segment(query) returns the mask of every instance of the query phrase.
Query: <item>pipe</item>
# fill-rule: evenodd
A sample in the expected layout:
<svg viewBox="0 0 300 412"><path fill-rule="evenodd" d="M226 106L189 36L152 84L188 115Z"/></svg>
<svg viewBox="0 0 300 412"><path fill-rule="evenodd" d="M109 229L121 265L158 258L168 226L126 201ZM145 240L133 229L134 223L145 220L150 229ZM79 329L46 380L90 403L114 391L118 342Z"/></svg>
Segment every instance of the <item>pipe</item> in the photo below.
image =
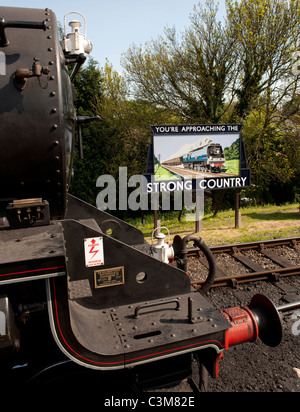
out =
<svg viewBox="0 0 300 412"><path fill-rule="evenodd" d="M188 259L187 254L188 253L187 244L192 240L196 246L203 252L208 261L209 265L209 272L208 276L206 280L202 285L200 291L203 294L207 293L211 286L214 282L216 275L216 270L217 268L215 259L213 254L209 248L205 243L202 238L194 234L186 235L181 241L179 254L180 262L181 269L187 272L187 263Z"/></svg>

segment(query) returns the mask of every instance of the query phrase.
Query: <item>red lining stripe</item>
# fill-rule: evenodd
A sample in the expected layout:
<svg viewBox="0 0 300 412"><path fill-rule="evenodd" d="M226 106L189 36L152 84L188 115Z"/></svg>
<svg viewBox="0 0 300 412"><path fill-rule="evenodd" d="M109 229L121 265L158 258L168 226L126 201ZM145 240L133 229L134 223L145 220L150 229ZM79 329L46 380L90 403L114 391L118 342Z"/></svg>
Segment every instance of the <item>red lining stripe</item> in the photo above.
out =
<svg viewBox="0 0 300 412"><path fill-rule="evenodd" d="M16 275L20 275L30 273L45 271L52 270L65 269L65 266L58 266L60 267L55 267L39 269L32 270L26 271L16 272L4 274L1 274L0 277L11 276Z"/></svg>

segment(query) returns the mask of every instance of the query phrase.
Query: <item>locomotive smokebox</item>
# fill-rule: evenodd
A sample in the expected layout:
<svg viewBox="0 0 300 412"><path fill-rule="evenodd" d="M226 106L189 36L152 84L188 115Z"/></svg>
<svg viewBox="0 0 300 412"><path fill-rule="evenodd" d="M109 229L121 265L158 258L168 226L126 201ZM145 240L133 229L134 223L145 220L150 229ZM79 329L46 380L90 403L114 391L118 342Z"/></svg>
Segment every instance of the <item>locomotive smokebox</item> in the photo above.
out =
<svg viewBox="0 0 300 412"><path fill-rule="evenodd" d="M1 147L0 156L0 201L1 215L5 216L5 211L10 203L32 199L34 204L41 200L49 203L51 219L65 217L67 192L71 174L73 153L73 140L76 118L74 110L74 100L72 87L65 63L65 58L59 43L56 18L52 10L27 9L7 7L0 7L0 54L5 57L5 69L0 72L0 123L1 127L0 140Z"/></svg>

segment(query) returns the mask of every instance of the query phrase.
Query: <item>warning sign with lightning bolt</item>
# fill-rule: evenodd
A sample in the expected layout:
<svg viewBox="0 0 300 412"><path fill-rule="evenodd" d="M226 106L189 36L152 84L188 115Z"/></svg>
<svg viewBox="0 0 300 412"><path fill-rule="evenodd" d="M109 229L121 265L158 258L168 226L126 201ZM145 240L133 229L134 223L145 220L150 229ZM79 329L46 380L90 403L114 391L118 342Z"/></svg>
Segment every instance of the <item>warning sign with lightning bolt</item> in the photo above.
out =
<svg viewBox="0 0 300 412"><path fill-rule="evenodd" d="M86 267L92 267L104 265L104 257L103 244L103 240L102 236L97 238L92 238L84 239L85 262Z"/></svg>

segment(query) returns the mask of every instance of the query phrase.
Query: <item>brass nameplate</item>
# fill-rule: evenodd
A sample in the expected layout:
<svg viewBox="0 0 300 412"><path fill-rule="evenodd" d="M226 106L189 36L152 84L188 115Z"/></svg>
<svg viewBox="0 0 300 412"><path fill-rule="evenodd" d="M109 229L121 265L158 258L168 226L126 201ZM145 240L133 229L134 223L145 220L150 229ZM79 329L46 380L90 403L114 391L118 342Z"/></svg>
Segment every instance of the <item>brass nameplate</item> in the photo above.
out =
<svg viewBox="0 0 300 412"><path fill-rule="evenodd" d="M101 288L114 286L121 285L125 283L124 278L124 267L120 267L116 268L105 269L94 271L95 288L97 289Z"/></svg>

